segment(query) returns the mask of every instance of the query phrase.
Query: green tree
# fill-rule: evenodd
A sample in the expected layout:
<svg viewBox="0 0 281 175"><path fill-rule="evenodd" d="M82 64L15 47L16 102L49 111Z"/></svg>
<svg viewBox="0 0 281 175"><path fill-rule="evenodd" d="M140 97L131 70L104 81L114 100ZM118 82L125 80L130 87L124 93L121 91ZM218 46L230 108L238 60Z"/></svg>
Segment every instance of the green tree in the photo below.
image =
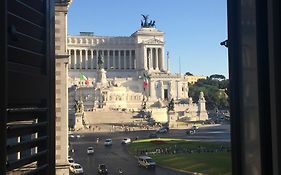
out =
<svg viewBox="0 0 281 175"><path fill-rule="evenodd" d="M228 95L224 92L227 90L229 82L229 80L225 80L219 81L217 79L213 79L209 78L205 80L204 79L197 81L194 85L190 85L189 88L189 96L191 96L192 97L194 101L198 101L198 98L201 91L204 92L205 97L206 101L206 106L207 110L218 108L219 109L228 109L229 107L229 102Z"/></svg>
<svg viewBox="0 0 281 175"><path fill-rule="evenodd" d="M210 76L210 79L225 80L226 79L224 75L216 74L214 74Z"/></svg>
<svg viewBox="0 0 281 175"><path fill-rule="evenodd" d="M186 72L185 75L189 76L193 76L193 74L189 72Z"/></svg>

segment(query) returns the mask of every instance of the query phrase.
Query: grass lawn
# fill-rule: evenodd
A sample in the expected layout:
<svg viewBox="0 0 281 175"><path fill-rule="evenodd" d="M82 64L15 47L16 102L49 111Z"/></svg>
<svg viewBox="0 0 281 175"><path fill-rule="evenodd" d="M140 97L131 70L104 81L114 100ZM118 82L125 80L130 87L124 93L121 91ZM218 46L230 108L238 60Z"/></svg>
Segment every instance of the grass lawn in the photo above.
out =
<svg viewBox="0 0 281 175"><path fill-rule="evenodd" d="M230 147L229 143L198 142L181 140L177 139L148 139L146 140L142 140L133 143L129 145L129 152L134 155L138 154L142 151L148 152L149 156L150 156L156 161L158 165L191 172L195 172L212 175L231 175L231 152L225 150ZM166 150L166 153L153 153L155 149Z"/></svg>

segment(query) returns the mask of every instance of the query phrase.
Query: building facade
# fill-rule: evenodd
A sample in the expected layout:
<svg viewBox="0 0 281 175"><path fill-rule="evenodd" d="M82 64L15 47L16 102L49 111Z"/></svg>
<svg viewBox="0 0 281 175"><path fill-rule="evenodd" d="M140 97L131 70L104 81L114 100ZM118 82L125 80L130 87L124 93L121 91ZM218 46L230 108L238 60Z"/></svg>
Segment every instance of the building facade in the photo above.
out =
<svg viewBox="0 0 281 175"><path fill-rule="evenodd" d="M189 75L185 75L184 77L185 81L186 81L190 84L195 84L198 80L203 79L207 79L207 76L203 76Z"/></svg>
<svg viewBox="0 0 281 175"><path fill-rule="evenodd" d="M141 28L128 37L102 36L98 36L91 32L81 32L80 35L68 36L67 40L69 59L69 106L72 110L76 100L82 100L86 110L94 110L98 108L107 109L117 109L124 108L134 110L140 109L145 101L149 107L160 101L166 103L173 99L179 102L188 102L188 85L183 76L172 74L168 71L165 65L164 38L164 33L155 27L155 21L148 22L147 16L143 19ZM101 75L101 70L105 76L102 87L99 78ZM81 79L81 76L86 77L87 81L85 83L85 78ZM102 64L102 71L100 68L100 61ZM144 81L148 82L144 86Z"/></svg>

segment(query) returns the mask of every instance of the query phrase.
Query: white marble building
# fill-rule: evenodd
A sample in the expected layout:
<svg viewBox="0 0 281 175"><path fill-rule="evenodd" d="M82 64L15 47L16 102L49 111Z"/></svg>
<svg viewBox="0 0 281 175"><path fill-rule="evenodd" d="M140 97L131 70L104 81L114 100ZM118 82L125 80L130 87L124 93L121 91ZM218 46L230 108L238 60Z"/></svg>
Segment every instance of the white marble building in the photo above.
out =
<svg viewBox="0 0 281 175"><path fill-rule="evenodd" d="M69 61L69 105L72 109L75 100L82 99L86 110L96 108L111 109L115 108L140 109L144 96L148 105L152 105L159 100L165 104L172 98L176 101L188 101L188 83L184 81L182 76L171 74L165 65L164 53L164 33L154 27L155 21L148 22L145 17L140 28L130 36L125 37L113 36L97 36L90 32L81 32L80 35L72 36L68 36L67 43L68 52L70 56ZM106 73L106 83L103 87L102 94L102 105L95 105L97 98L96 93L97 89L98 56L103 56L104 61L103 66ZM89 84L85 84L85 81L80 80L81 73L88 78ZM144 89L144 75L148 75L148 87Z"/></svg>

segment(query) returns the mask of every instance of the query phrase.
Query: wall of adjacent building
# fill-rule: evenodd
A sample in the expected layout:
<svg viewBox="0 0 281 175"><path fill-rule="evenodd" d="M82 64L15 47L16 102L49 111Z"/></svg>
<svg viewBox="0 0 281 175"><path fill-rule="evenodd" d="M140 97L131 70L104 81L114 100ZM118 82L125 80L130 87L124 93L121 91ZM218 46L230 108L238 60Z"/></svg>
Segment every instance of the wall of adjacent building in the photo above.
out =
<svg viewBox="0 0 281 175"><path fill-rule="evenodd" d="M66 36L67 30L67 10L69 5L69 1L63 1L57 0L55 8L55 49L56 59L55 66L56 78L55 76L56 82L56 141L56 175L69 175L68 152L68 87L68 60L69 56L67 54Z"/></svg>

